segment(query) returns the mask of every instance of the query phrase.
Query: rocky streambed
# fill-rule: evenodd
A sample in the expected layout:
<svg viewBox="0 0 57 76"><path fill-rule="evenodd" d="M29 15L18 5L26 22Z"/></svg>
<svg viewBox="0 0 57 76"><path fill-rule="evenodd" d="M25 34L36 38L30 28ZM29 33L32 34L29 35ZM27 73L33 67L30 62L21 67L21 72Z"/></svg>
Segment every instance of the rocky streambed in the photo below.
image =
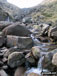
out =
<svg viewBox="0 0 57 76"><path fill-rule="evenodd" d="M47 73L51 72L56 73L57 76L57 27L54 27L50 25L52 24L47 24L33 25L30 30L30 26L28 24L28 26L25 24L18 22L12 23L14 22L6 22L2 21L1 23L0 21L0 76L47 76L49 75L42 75L44 71L44 73L48 72ZM51 75L51 73L49 76L54 76L54 74Z"/></svg>

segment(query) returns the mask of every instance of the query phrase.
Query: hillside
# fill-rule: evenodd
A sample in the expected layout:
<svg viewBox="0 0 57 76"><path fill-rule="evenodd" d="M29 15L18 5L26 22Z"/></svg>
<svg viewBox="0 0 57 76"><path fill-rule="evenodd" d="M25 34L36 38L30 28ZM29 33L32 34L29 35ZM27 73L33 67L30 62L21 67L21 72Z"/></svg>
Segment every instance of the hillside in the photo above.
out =
<svg viewBox="0 0 57 76"><path fill-rule="evenodd" d="M39 5L33 8L31 8L30 12L25 16L31 16L33 20L39 23L44 22L56 22L57 20L57 1L55 0L48 0L44 1Z"/></svg>

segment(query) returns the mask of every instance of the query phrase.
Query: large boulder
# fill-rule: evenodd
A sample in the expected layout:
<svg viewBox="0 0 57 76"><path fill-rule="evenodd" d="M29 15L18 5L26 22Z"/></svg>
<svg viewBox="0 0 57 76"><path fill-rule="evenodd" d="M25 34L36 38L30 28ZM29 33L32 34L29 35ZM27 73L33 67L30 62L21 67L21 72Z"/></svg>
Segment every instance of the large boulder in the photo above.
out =
<svg viewBox="0 0 57 76"><path fill-rule="evenodd" d="M7 41L6 45L7 47L11 47L18 46L18 48L23 48L21 49L26 48L31 48L33 44L32 38L28 37L24 37L16 36L12 36L8 35L7 37Z"/></svg>
<svg viewBox="0 0 57 76"><path fill-rule="evenodd" d="M10 35L23 36L27 36L31 34L31 32L23 25L18 22L15 23L7 27L2 31L3 33L3 35Z"/></svg>
<svg viewBox="0 0 57 76"><path fill-rule="evenodd" d="M21 65L25 62L25 58L23 53L21 52L14 52L8 56L8 65L12 68L17 67Z"/></svg>
<svg viewBox="0 0 57 76"><path fill-rule="evenodd" d="M52 63L53 65L57 66L57 54L56 52L53 56Z"/></svg>

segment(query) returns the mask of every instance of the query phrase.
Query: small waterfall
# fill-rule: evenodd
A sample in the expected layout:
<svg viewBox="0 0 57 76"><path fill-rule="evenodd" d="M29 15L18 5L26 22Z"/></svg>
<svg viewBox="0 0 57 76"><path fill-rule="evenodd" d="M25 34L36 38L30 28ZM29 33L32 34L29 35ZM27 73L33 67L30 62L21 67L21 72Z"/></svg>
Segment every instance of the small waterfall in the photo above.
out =
<svg viewBox="0 0 57 76"><path fill-rule="evenodd" d="M41 56L38 63L38 68L42 69L42 63L44 59L44 56Z"/></svg>
<svg viewBox="0 0 57 76"><path fill-rule="evenodd" d="M33 34L31 34L31 37L33 41L35 46L39 46L42 45L40 41L39 40L35 38Z"/></svg>
<svg viewBox="0 0 57 76"><path fill-rule="evenodd" d="M41 50L45 51L43 50L47 51L49 49L47 48L42 48L46 46L46 44L45 43L41 43L38 39L35 38L33 34L31 34L31 37L35 46L39 46L37 47L41 48Z"/></svg>
<svg viewBox="0 0 57 76"><path fill-rule="evenodd" d="M32 72L37 74L41 76L42 71L47 72L49 71L45 69L43 69L43 65L44 55L42 55L39 60L38 63L38 64L37 68L31 68L30 70L26 71L27 75L28 73L32 73Z"/></svg>
<svg viewBox="0 0 57 76"><path fill-rule="evenodd" d="M41 52L39 61L38 62L37 68L31 68L31 69L26 71L27 75L29 73L35 73L39 75L39 76L43 76L40 74L43 72L48 72L48 70L44 69L43 66L43 61L45 57L45 55L49 52ZM31 38L33 39L34 45L35 45L42 48L42 47L46 45L44 44L43 44L37 39L32 35L34 34L31 34ZM44 47L43 50L45 49L46 50Z"/></svg>
<svg viewBox="0 0 57 76"><path fill-rule="evenodd" d="M8 17L7 21L10 21L9 16Z"/></svg>
<svg viewBox="0 0 57 76"><path fill-rule="evenodd" d="M6 19L6 21L10 22L8 21L10 21L9 15Z"/></svg>

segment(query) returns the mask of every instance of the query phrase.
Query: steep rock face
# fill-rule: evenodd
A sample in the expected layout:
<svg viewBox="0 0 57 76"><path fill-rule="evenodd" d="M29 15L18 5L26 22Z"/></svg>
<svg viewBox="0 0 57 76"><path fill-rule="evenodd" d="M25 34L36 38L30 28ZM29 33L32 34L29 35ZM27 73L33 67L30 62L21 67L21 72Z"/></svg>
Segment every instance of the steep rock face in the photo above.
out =
<svg viewBox="0 0 57 76"><path fill-rule="evenodd" d="M22 14L22 10L16 6L11 4L6 1L8 0L0 0L0 21L4 21L7 20L7 21L11 20L9 21L14 20L19 20L20 19Z"/></svg>

